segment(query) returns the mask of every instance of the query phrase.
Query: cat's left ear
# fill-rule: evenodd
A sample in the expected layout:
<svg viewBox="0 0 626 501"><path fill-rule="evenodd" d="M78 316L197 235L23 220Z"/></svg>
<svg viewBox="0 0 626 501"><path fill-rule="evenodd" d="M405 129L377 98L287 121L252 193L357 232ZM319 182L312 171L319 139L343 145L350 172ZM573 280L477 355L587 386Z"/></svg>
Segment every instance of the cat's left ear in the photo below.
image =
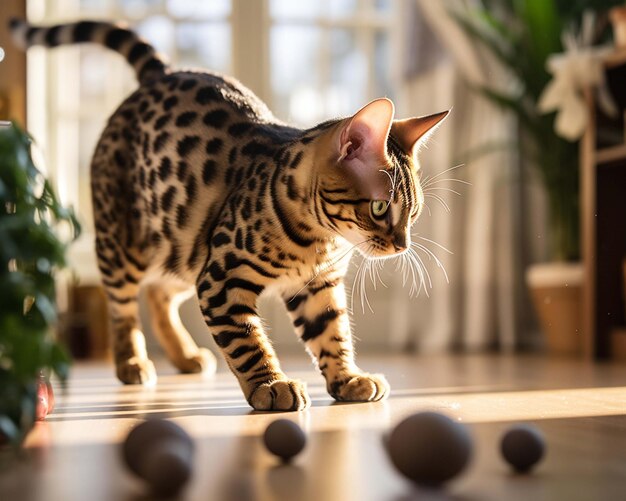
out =
<svg viewBox="0 0 626 501"><path fill-rule="evenodd" d="M393 135L406 152L412 155L416 153L420 146L436 129L448 115L451 110L446 111L423 117L418 117L401 120L396 120L393 125Z"/></svg>
<svg viewBox="0 0 626 501"><path fill-rule="evenodd" d="M339 153L338 163L344 160L360 159L361 161L380 160L385 157L387 140L394 116L394 105L388 98L381 98L370 102L349 119L340 134L338 147Z"/></svg>
<svg viewBox="0 0 626 501"><path fill-rule="evenodd" d="M373 101L362 108L354 115L344 121L345 125L341 128L336 141L337 162L341 167L341 171L350 176L351 180L358 188L362 196L373 199L386 199L389 195L388 176L381 172L381 166L386 166L387 156L387 150L386 146L394 115L394 105L389 99L381 98Z"/></svg>

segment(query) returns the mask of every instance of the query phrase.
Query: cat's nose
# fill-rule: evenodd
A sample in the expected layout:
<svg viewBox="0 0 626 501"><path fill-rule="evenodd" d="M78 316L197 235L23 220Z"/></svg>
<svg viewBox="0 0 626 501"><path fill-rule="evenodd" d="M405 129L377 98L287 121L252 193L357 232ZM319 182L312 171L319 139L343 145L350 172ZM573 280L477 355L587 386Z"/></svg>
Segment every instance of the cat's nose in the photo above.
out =
<svg viewBox="0 0 626 501"><path fill-rule="evenodd" d="M400 252L406 250L408 246L408 240L406 234L402 233L404 234L398 234L394 235L392 242L393 245L396 252Z"/></svg>

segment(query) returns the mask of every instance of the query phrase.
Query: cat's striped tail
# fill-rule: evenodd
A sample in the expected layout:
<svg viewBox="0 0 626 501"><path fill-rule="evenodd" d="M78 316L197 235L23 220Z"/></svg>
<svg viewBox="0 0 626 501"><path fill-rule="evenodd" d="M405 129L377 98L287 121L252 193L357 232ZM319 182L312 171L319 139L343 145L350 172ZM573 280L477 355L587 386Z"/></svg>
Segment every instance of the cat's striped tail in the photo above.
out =
<svg viewBox="0 0 626 501"><path fill-rule="evenodd" d="M13 18L9 24L13 40L19 46L24 49L37 45L43 45L49 47L55 47L60 45L89 42L101 44L121 54L134 69L138 80L142 84L162 76L168 71L168 65L164 58L148 43L132 31L120 25L105 22L93 21L83 21L46 27L34 26L23 20Z"/></svg>

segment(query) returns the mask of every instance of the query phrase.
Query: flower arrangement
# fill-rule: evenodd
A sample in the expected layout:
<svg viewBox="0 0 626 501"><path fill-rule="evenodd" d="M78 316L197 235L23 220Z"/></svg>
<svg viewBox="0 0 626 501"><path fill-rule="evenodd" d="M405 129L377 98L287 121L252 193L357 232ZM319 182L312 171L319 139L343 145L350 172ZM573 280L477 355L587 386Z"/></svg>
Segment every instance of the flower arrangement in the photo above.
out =
<svg viewBox="0 0 626 501"><path fill-rule="evenodd" d="M483 47L507 69L517 82L514 91L507 93L488 87L477 89L487 98L517 115L521 133L525 140L520 142L520 152L538 168L548 196L552 259L556 261L572 261L580 258L579 226L579 154L575 134L565 139L557 130L566 128L559 122L555 131L555 113L544 113L563 109L544 99L543 110L540 104L542 96L552 77L553 65L548 65L551 55L567 52L567 37L562 36L582 21L585 10L592 9L604 15L610 8L624 2L619 0L481 0L463 12L453 14L457 22L470 37ZM589 43L597 41L596 29L587 38ZM589 32L589 27L583 27L583 31Z"/></svg>

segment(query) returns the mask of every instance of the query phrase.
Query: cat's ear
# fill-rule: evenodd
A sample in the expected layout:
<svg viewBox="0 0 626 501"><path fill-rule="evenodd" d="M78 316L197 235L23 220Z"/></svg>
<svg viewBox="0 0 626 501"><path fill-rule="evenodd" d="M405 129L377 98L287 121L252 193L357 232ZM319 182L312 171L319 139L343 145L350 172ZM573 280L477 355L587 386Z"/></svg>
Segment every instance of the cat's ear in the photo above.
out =
<svg viewBox="0 0 626 501"><path fill-rule="evenodd" d="M394 105L389 99L381 98L373 101L362 108L351 118L346 119L336 141L337 162L344 173L349 174L363 196L372 199L386 199L389 195L388 176L381 172L381 166L385 166L387 162L386 146L394 115Z"/></svg>
<svg viewBox="0 0 626 501"><path fill-rule="evenodd" d="M420 146L436 129L449 114L450 110L423 117L418 117L395 121L393 125L393 134L403 149L408 153L412 155L416 153Z"/></svg>
<svg viewBox="0 0 626 501"><path fill-rule="evenodd" d="M386 143L393 120L394 114L394 105L388 98L381 98L373 101L362 108L352 117L346 121L347 123L342 130L339 139L338 149L339 157L338 161L357 159L364 161L385 159L386 151Z"/></svg>

